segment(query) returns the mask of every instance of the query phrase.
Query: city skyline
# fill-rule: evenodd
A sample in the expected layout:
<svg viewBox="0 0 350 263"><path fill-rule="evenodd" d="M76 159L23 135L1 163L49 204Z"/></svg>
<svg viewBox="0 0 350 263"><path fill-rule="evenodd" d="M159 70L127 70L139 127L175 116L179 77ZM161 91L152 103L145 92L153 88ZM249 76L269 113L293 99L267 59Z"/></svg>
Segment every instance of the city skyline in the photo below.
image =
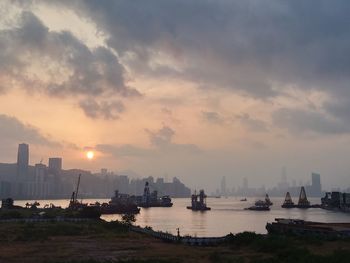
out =
<svg viewBox="0 0 350 263"><path fill-rule="evenodd" d="M78 178L82 177L80 185L80 198L108 198L114 195L115 191L125 194L136 195L142 194L145 184L149 184L151 190L156 191L163 195L168 195L174 197L189 197L191 193L191 189L185 186L178 178L174 177L170 181L163 178L155 178L151 176L144 176L140 178L130 178L126 175L109 171L105 168L101 168L100 172L93 172L77 168L69 169L63 169L62 165L63 161L61 157L49 157L48 166L42 161L33 165L29 164L30 148L28 144L22 143L18 145L17 163L0 163L0 198L31 199L67 199L75 189Z"/></svg>
<svg viewBox="0 0 350 263"><path fill-rule="evenodd" d="M350 186L350 169L349 162L350 122L349 63L346 57L349 48L347 23L350 19L346 11L349 3L345 1L311 3L242 1L207 1L177 0L166 2L154 0L138 2L137 6L128 1L4 1L0 3L0 78L0 160L6 164L16 159L18 143L25 142L32 146L30 163L38 163L49 156L62 156L66 168L80 167L85 170L97 171L101 168L155 177L177 177L193 188L217 189L224 175L228 187L241 184L243 178L248 178L251 186L271 185L280 180L281 167L287 167L289 177L299 182L314 172L322 174L322 184L325 189ZM86 151L94 151L93 160L86 160Z"/></svg>
<svg viewBox="0 0 350 263"><path fill-rule="evenodd" d="M24 191L31 193L29 196L51 196L68 194L70 190L74 188L74 178L70 178L68 184L63 183L64 180L62 174L69 175L74 177L82 173L96 176L102 179L106 176L119 177L125 177L131 180L141 180L142 182L135 191L134 194L142 192L142 184L148 180L152 186L154 183L154 176L150 175L138 175L126 173L126 174L115 171L111 171L106 168L102 168L98 171L83 170L78 167L64 170L62 157L48 157L48 161L47 166L41 158L40 163L36 163L31 166L29 162L30 156L29 145L21 142L18 146L17 163L4 163L0 162L0 195L4 197L9 195L22 196ZM286 167L282 167L281 181L274 185L251 186L248 182L248 178L244 176L242 184L226 186L226 176L221 177L220 186L214 193L215 184L206 190L212 191L212 195L216 196L220 195L225 196L260 196L267 193L273 196L282 196L289 191L292 195L297 196L301 187L306 187L307 194L313 197L319 197L330 191L350 190L346 186L331 188L322 188L321 178L320 174L311 172L311 181L299 181L298 186L295 179L288 181L286 171ZM104 191L101 187L97 191L93 191L95 196L104 196L109 194L115 190L124 191L130 193L129 188L124 185L129 183L114 183L115 189L108 187L109 191ZM158 177L156 181L157 186L172 182L168 178ZM201 187L195 186L191 186L183 196L190 193L200 189ZM36 185L37 182L46 183L44 187ZM172 181L173 182L179 181L175 176ZM28 183L35 185L23 186ZM168 188L168 193L173 190ZM34 194L38 191L42 194ZM182 194L176 193L177 196ZM30 168L35 169L30 171Z"/></svg>

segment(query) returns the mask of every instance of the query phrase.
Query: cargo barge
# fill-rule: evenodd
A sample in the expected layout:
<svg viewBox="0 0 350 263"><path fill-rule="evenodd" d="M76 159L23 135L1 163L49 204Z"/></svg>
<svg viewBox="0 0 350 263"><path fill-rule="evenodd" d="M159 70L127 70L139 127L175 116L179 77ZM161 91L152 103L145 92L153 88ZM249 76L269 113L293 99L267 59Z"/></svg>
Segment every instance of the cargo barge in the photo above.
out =
<svg viewBox="0 0 350 263"><path fill-rule="evenodd" d="M277 233L278 234L284 234L305 235L320 236L324 237L345 238L350 238L350 223L327 223L306 221L297 219L276 218L274 223L267 223L266 228L269 234Z"/></svg>

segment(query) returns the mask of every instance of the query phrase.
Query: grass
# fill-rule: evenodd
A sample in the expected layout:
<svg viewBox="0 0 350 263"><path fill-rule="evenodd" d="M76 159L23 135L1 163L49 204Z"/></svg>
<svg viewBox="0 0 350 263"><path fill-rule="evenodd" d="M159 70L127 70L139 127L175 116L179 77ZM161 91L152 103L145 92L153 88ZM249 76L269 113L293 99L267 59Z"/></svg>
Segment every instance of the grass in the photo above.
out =
<svg viewBox="0 0 350 263"><path fill-rule="evenodd" d="M26 257L26 262L47 263L138 263L179 263L183 262L224 263L276 263L305 262L309 263L318 262L337 263L350 262L350 240L331 240L308 237L285 236L279 235L263 235L247 232L231 235L226 243L218 246L198 247L193 247L180 244L165 243L159 240L146 235L130 232L128 226L120 222L113 222L96 221L92 222L13 223L0 223L0 262L19 263Z"/></svg>
<svg viewBox="0 0 350 263"><path fill-rule="evenodd" d="M36 223L8 223L0 225L1 233L0 238L0 242L9 241L41 241L49 239L50 237L61 236L87 236L96 235L108 237L115 235L126 235L128 231L128 227L120 222L109 222L109 223L102 221L93 221L89 222L58 222Z"/></svg>

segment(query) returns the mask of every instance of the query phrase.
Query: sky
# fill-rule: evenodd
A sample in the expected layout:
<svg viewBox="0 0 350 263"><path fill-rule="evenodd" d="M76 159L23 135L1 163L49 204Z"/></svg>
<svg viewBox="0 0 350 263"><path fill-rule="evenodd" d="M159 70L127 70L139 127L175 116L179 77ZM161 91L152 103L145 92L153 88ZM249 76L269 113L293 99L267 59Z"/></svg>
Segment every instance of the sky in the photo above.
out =
<svg viewBox="0 0 350 263"><path fill-rule="evenodd" d="M220 0L118 0L14 1L0 0L0 162L15 162L18 142L30 143L30 163L47 162L49 157L62 157L64 169L81 168L95 172L103 168L136 176L177 177L191 187L213 190L219 187L221 178L225 175L228 186L237 188L246 176L251 186L273 186L277 184L285 166L288 180L307 183L312 172L320 173L323 186L326 190L336 187L350 187L350 61L349 0L326 1ZM87 160L85 153L89 150L96 152L93 160Z"/></svg>

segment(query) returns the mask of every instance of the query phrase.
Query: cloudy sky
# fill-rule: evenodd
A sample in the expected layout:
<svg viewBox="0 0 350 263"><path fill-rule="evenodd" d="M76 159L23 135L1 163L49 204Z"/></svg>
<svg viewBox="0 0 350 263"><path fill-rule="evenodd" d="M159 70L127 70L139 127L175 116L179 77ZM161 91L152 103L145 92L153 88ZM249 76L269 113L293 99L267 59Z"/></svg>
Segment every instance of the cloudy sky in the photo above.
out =
<svg viewBox="0 0 350 263"><path fill-rule="evenodd" d="M17 144L24 141L30 144L30 162L34 164L51 156L64 157L64 168L77 167L96 171L103 167L116 171L132 171L140 175L165 176L169 178L176 176L192 187L205 187L212 190L217 188L222 176L226 176L229 186L238 186L246 176L251 186L274 185L280 180L282 167L286 167L288 179L307 182L312 172L319 172L325 189L350 186L350 30L350 1L305 1L301 0L281 1L176 0L56 1L12 1L0 0L0 162L12 162L16 159ZM83 154L89 149L95 150L95 159L89 162Z"/></svg>

